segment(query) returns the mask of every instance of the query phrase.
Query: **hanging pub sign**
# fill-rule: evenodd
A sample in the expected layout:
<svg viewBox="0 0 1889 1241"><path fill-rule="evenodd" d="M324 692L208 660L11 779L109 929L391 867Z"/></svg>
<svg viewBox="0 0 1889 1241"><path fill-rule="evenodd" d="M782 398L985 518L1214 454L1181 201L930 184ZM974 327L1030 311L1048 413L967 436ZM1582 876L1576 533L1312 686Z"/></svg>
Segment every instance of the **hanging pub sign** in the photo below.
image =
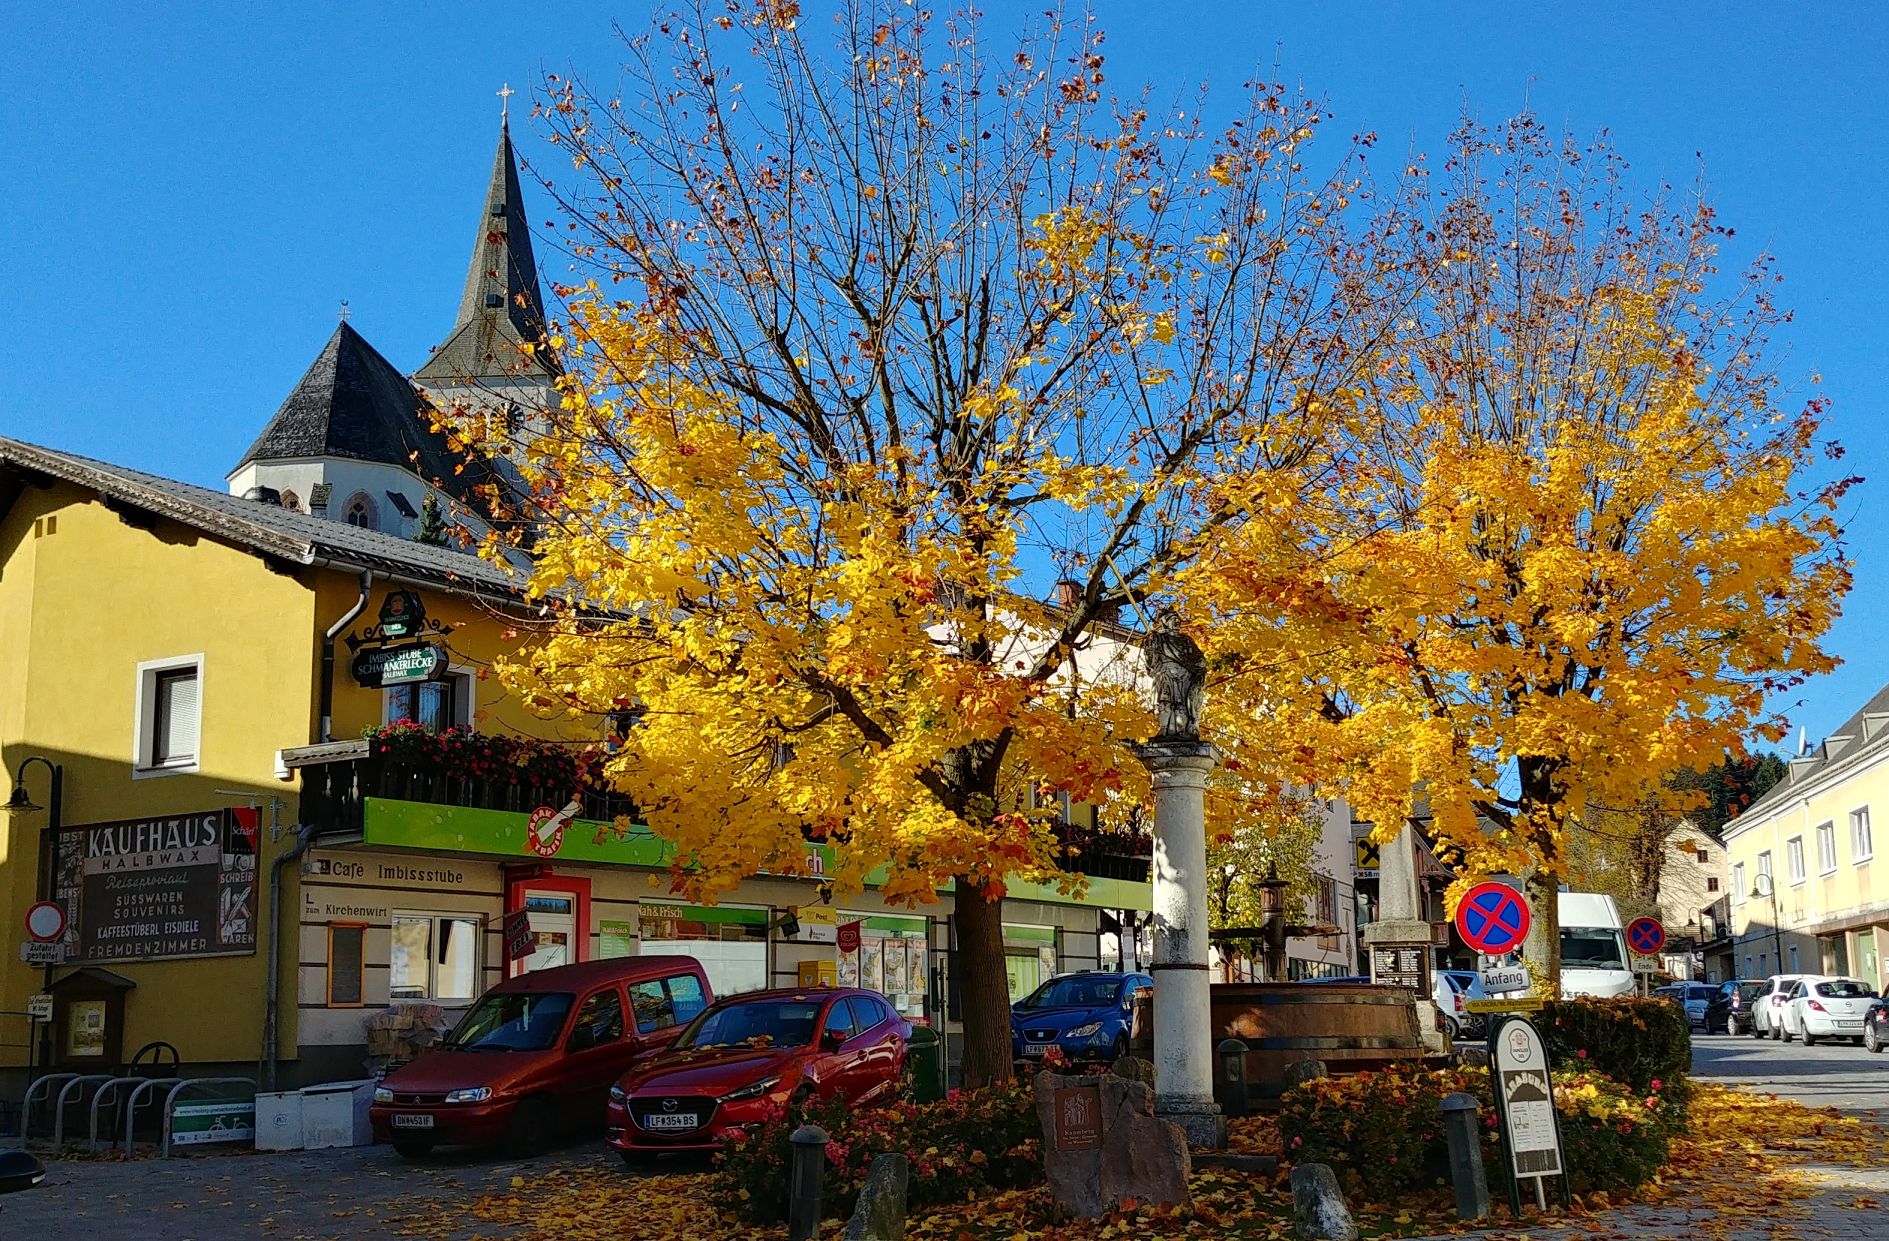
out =
<svg viewBox="0 0 1889 1241"><path fill-rule="evenodd" d="M256 950L257 811L247 808L225 808L173 816L103 823L61 830L60 893L76 927L76 950L69 959L92 962L251 954Z"/></svg>
<svg viewBox="0 0 1889 1241"><path fill-rule="evenodd" d="M352 674L359 685L372 689L444 679L449 672L449 658L441 646L431 643L411 643L403 645L365 649L357 652L352 662Z"/></svg>
<svg viewBox="0 0 1889 1241"><path fill-rule="evenodd" d="M388 638L402 638L414 636L425 628L426 612L421 596L415 591L389 591L384 598L379 613L379 628L381 636Z"/></svg>

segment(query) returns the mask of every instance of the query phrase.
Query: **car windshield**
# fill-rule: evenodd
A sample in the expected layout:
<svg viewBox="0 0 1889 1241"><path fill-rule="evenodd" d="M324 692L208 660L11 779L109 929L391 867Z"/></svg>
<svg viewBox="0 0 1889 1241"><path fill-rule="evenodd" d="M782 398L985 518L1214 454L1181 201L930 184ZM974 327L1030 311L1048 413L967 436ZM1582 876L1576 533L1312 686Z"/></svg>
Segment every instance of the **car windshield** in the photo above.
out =
<svg viewBox="0 0 1889 1241"><path fill-rule="evenodd" d="M1755 998L1765 990L1765 983L1756 981L1745 981L1737 983L1737 991L1742 1000L1748 1001Z"/></svg>
<svg viewBox="0 0 1889 1241"><path fill-rule="evenodd" d="M1626 966L1622 933L1612 928L1564 928L1561 933L1561 955L1563 968L1624 970Z"/></svg>
<svg viewBox="0 0 1889 1241"><path fill-rule="evenodd" d="M1119 977L1068 977L1050 980L1019 1003L1018 1007L1028 1009L1041 1009L1083 1007L1101 1007L1117 1003L1120 999L1123 982Z"/></svg>
<svg viewBox="0 0 1889 1241"><path fill-rule="evenodd" d="M1692 985L1687 988L1687 1000L1704 1002L1713 999L1715 988L1705 985Z"/></svg>
<svg viewBox="0 0 1889 1241"><path fill-rule="evenodd" d="M743 1046L760 1047L803 1047L813 1042L816 1022L824 1001L758 999L714 1005L707 1010L677 1039L676 1047L700 1049Z"/></svg>
<svg viewBox="0 0 1889 1241"><path fill-rule="evenodd" d="M453 1050L498 1052L542 1050L554 1045L562 1030L574 999L571 993L505 993L488 995L469 1011L444 1045Z"/></svg>
<svg viewBox="0 0 1889 1241"><path fill-rule="evenodd" d="M1874 990L1860 981L1847 979L1830 981L1816 984L1815 989L1816 993L1824 998L1847 999L1871 998L1875 995Z"/></svg>

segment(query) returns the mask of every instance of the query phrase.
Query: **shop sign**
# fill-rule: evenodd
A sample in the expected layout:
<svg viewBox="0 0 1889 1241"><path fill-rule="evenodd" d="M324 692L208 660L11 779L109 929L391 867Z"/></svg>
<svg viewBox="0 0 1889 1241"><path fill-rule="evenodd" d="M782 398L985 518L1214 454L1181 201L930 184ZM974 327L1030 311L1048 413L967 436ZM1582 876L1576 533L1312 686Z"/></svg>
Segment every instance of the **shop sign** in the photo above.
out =
<svg viewBox="0 0 1889 1241"><path fill-rule="evenodd" d="M256 946L257 812L246 808L227 808L171 817L118 821L63 830L60 895L77 927L77 959L88 961L140 960L254 953Z"/></svg>
<svg viewBox="0 0 1889 1241"><path fill-rule="evenodd" d="M853 921L837 927L836 934L836 943L840 953L853 953L859 951L861 944L861 933L863 922Z"/></svg>
<svg viewBox="0 0 1889 1241"><path fill-rule="evenodd" d="M390 638L408 637L422 630L427 619L423 600L417 592L407 591L391 591L384 597L379 613L379 629L382 636Z"/></svg>
<svg viewBox="0 0 1889 1241"><path fill-rule="evenodd" d="M173 1123L171 1139L173 1145L193 1145L254 1140L254 1102L230 1100L178 1105L173 1109Z"/></svg>
<svg viewBox="0 0 1889 1241"><path fill-rule="evenodd" d="M516 961L530 956L534 950L535 942L528 911L523 908L506 912L503 922L503 935L507 961Z"/></svg>
<svg viewBox="0 0 1889 1241"><path fill-rule="evenodd" d="M441 646L431 643L412 643L402 645L368 649L355 654L351 667L352 675L359 685L372 689L443 679L450 672L447 654Z"/></svg>
<svg viewBox="0 0 1889 1241"><path fill-rule="evenodd" d="M1548 1060L1543 1040L1533 1024L1522 1018L1511 1018L1503 1022L1491 1039L1498 1102L1503 1120L1501 1130L1516 1178L1562 1175L1563 1165Z"/></svg>

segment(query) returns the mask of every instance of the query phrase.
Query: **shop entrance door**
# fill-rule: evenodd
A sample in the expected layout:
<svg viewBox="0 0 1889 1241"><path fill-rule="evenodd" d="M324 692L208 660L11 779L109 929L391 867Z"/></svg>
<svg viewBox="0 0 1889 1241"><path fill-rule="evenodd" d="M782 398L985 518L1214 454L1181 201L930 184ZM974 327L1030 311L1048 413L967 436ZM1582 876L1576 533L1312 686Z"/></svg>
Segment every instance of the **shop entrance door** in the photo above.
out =
<svg viewBox="0 0 1889 1241"><path fill-rule="evenodd" d="M529 915L534 949L520 962L519 973L571 964L578 959L575 954L576 921L574 896L566 892L541 892L528 890L525 895L524 906Z"/></svg>

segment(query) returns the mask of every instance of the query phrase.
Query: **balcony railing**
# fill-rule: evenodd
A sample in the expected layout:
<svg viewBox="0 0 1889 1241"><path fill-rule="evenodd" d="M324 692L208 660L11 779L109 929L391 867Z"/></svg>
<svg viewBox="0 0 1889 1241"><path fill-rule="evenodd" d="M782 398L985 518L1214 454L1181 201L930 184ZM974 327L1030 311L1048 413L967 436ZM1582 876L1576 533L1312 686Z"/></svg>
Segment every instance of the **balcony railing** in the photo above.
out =
<svg viewBox="0 0 1889 1241"><path fill-rule="evenodd" d="M315 827L318 838L357 836L363 832L365 800L370 797L526 813L543 806L563 807L575 794L582 805L578 818L609 822L619 815L637 816L633 801L615 790L592 787L577 789L523 781L470 776L370 752L369 742L359 740L304 747L283 752L283 764L302 773L301 822Z"/></svg>
<svg viewBox="0 0 1889 1241"><path fill-rule="evenodd" d="M1057 863L1061 869L1093 878L1107 878L1146 883L1150 878L1152 854L1152 838L1140 833L1102 831L1078 827L1065 823L1060 832L1062 847Z"/></svg>

